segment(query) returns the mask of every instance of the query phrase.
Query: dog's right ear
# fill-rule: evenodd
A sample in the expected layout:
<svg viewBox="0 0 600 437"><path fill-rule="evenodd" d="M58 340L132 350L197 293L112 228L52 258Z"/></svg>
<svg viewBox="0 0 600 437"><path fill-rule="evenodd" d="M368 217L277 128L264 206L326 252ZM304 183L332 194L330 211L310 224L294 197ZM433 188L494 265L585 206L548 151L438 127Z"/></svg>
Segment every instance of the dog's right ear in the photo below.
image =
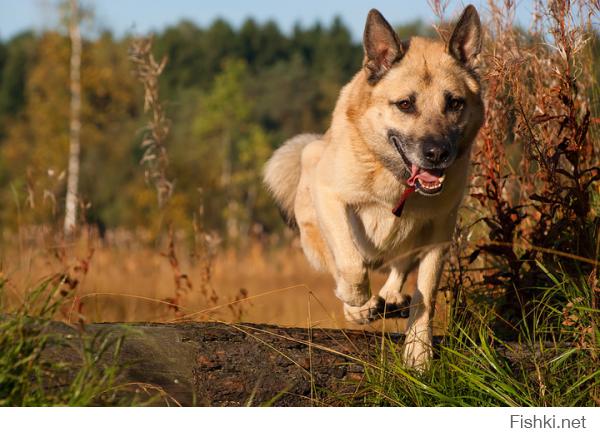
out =
<svg viewBox="0 0 600 437"><path fill-rule="evenodd" d="M403 56L403 47L396 33L379 11L375 9L371 9L368 15L364 31L363 42L365 54L364 67L368 76L368 82L372 85L378 82L391 67L396 62Z"/></svg>
<svg viewBox="0 0 600 437"><path fill-rule="evenodd" d="M482 34L480 18L475 7L469 4L464 10L456 25L448 44L448 51L453 57L468 67L475 68L477 58L481 51L482 45Z"/></svg>

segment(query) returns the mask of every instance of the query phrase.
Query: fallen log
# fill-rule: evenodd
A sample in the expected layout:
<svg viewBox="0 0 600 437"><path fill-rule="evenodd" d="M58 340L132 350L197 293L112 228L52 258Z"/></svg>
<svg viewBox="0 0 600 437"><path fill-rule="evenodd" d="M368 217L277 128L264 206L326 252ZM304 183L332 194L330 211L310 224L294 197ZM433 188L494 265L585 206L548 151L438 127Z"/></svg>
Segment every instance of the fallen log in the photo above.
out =
<svg viewBox="0 0 600 437"><path fill-rule="evenodd" d="M349 398L359 393L361 382L365 376L365 363L374 363L382 345L382 335L364 331L347 331L328 329L316 329L286 328L268 325L204 323L158 324L151 323L125 324L102 323L85 325L78 328L54 322L51 329L65 340L49 347L45 354L48 359L77 363L81 356L77 351L86 337L102 335L123 339L116 359L121 371L120 382L132 386L144 387L148 395L160 393L156 404L214 406L274 405L281 406L335 405L344 397L346 405ZM399 334L386 334L386 338L395 343L402 343L403 336ZM104 353L103 364L108 363L112 353Z"/></svg>

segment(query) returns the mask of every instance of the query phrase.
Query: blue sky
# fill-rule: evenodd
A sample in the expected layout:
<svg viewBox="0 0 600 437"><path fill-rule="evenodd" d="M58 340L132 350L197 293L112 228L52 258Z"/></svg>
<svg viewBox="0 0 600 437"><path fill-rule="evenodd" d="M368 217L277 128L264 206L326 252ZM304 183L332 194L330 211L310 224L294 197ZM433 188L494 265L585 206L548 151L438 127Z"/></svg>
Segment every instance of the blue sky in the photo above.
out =
<svg viewBox="0 0 600 437"><path fill-rule="evenodd" d="M373 7L378 8L392 24L396 24L419 18L428 23L433 22L434 18L426 0L298 0L294 1L276 0L255 0L251 1L230 0L81 0L82 3L92 5L96 19L96 29L110 29L119 35L129 31L144 33L150 30L159 30L182 19L189 19L203 25L208 24L218 17L224 18L236 26L240 25L249 15L262 22L273 18L285 32L289 31L297 21L308 26L316 21L328 23L338 14L352 31L356 39L360 38L366 15L369 9ZM23 30L30 28L37 30L55 26L57 22L56 6L59 0L0 0L0 38L5 39ZM531 12L531 0L522 0L518 2L517 19L526 23ZM451 0L447 11L457 13L467 1ZM471 0L478 8L485 9L485 0Z"/></svg>

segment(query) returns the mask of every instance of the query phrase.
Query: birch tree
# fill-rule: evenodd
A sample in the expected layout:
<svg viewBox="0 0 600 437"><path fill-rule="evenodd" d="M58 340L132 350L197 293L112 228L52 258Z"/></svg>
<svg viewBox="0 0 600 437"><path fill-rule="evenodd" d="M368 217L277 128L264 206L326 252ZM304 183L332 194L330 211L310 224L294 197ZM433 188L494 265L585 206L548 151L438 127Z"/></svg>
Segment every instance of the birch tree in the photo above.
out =
<svg viewBox="0 0 600 437"><path fill-rule="evenodd" d="M81 56L81 50L82 46L79 22L80 18L78 0L70 0L69 34L71 43L70 70L70 92L71 96L70 109L70 116L69 155L66 199L64 229L65 235L69 235L73 233L76 228L77 209L80 162L80 141L81 121L80 117L81 109L81 82L80 78Z"/></svg>

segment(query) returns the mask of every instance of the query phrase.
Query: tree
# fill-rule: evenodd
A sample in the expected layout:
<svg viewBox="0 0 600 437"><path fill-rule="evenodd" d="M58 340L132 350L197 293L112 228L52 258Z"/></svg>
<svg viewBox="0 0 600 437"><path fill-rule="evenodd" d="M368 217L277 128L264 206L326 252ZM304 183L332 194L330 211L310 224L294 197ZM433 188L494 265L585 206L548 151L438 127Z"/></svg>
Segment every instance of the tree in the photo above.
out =
<svg viewBox="0 0 600 437"><path fill-rule="evenodd" d="M69 48L67 40L57 32L46 32L37 41L28 73L25 78L24 95L25 102L22 111L6 125L6 134L0 149L0 157L8 182L1 194L3 207L0 212L4 224L15 224L19 208L21 208L20 220L22 224L33 223L46 223L61 210L56 201L64 189L64 179L65 157L68 152L68 136L69 102L68 88L69 74L67 65L69 61ZM20 205L29 207L22 209Z"/></svg>
<svg viewBox="0 0 600 437"><path fill-rule="evenodd" d="M6 44L2 45L3 59L0 68L0 138L2 138L6 131L6 123L10 120L15 118L22 110L25 105L25 83L29 73L35 47L37 43L35 36L32 32L25 32L14 37Z"/></svg>
<svg viewBox="0 0 600 437"><path fill-rule="evenodd" d="M235 241L246 237L253 216L259 189L261 168L270 151L268 139L263 129L252 120L253 104L247 92L248 66L243 60L231 59L224 63L223 70L215 79L213 89L204 97L199 114L194 121L194 139L198 143L194 146L207 152L211 159L203 165L215 167L220 175L211 197L216 193L221 204L220 208L226 225L225 230L229 239Z"/></svg>
<svg viewBox="0 0 600 437"><path fill-rule="evenodd" d="M80 20L78 0L70 0L70 9L69 32L71 44L70 69L70 92L71 96L70 107L70 116L69 155L67 179L67 191L65 209L64 231L65 235L69 235L75 230L77 210L79 177L80 161L80 141L81 121L80 117L81 109L81 80L80 76L81 60L81 52L82 44L79 24Z"/></svg>

